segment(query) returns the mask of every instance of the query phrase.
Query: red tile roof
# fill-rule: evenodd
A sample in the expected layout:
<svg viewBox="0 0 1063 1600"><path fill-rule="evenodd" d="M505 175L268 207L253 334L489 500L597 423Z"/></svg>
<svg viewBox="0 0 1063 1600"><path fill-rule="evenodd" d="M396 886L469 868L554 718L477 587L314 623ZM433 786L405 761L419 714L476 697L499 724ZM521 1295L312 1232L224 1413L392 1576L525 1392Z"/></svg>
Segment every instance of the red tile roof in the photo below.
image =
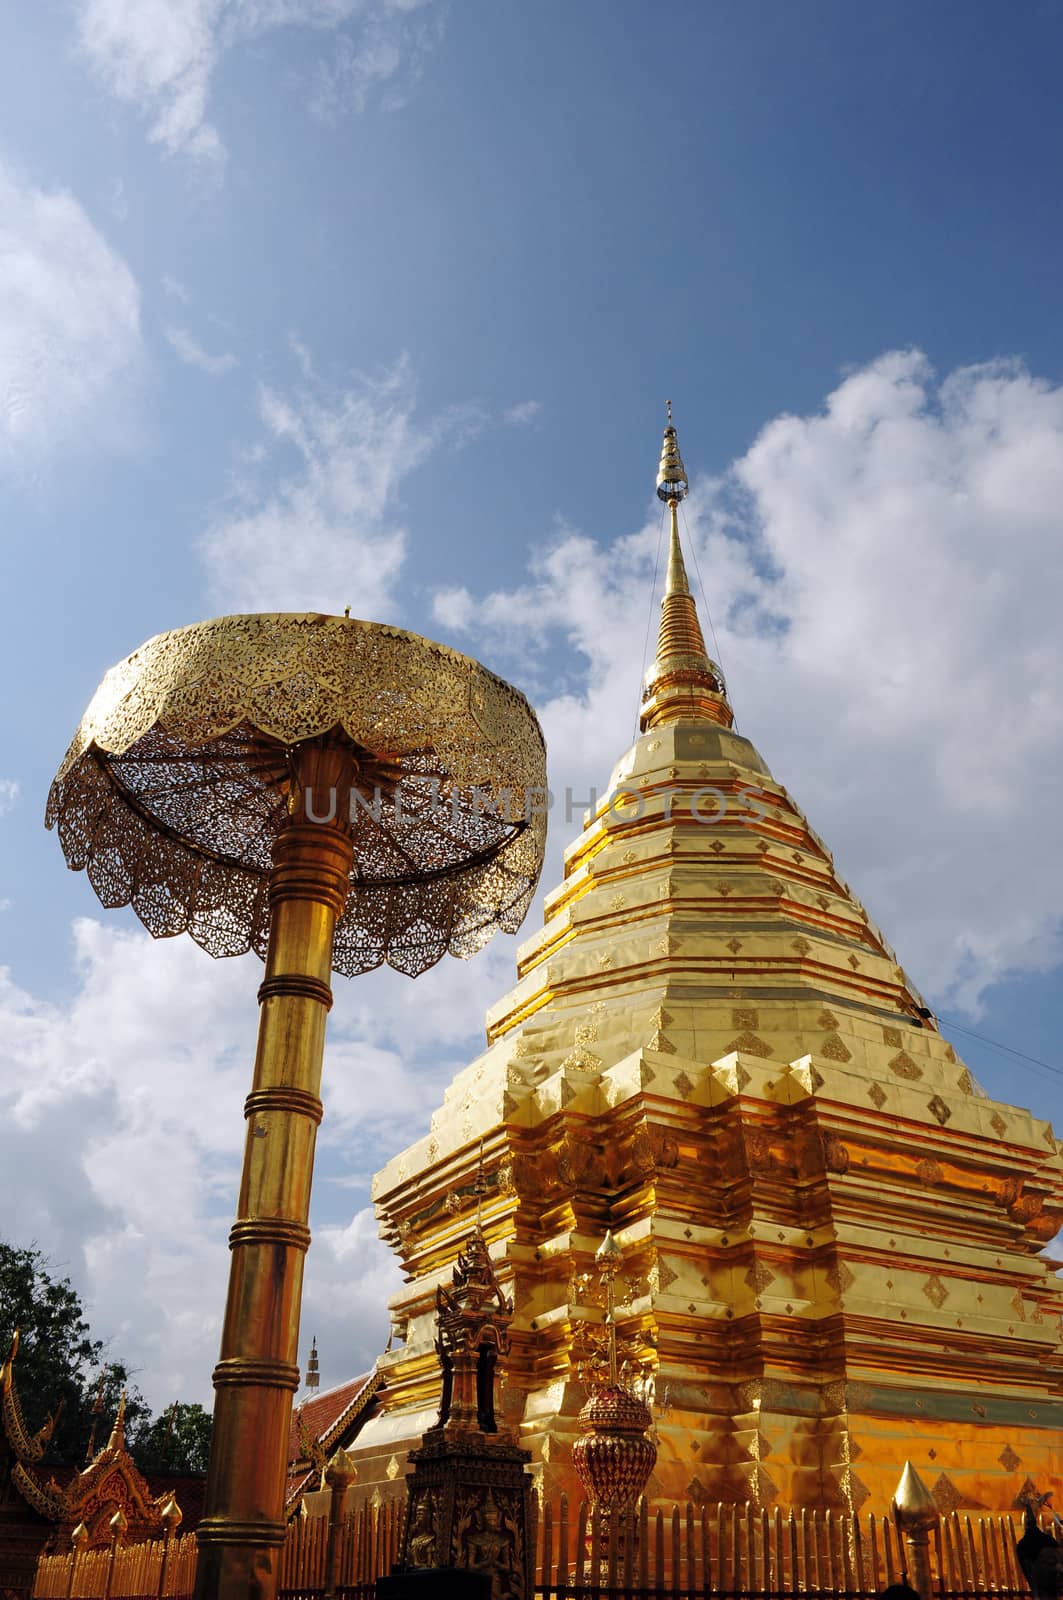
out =
<svg viewBox="0 0 1063 1600"><path fill-rule="evenodd" d="M355 1420L361 1407L373 1394L381 1381L375 1369L319 1394L313 1395L293 1409L288 1454L290 1466L307 1459L304 1439L308 1438L315 1444L321 1443L326 1449L330 1448L348 1423Z"/></svg>

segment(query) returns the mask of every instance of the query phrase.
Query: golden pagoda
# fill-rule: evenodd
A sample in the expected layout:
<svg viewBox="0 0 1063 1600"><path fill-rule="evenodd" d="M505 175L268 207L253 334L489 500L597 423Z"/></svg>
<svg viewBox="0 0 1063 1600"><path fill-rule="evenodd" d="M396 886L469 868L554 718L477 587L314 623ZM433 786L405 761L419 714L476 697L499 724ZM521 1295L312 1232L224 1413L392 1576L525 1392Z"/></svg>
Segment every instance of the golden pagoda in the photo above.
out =
<svg viewBox="0 0 1063 1600"><path fill-rule="evenodd" d="M581 1336L601 1315L583 1294L596 1250L611 1229L632 1288L617 1325L629 1379L652 1407L659 1455L647 1492L658 1502L739 1501L886 1511L905 1460L917 1467L941 1508L1011 1508L1027 1479L1059 1481L1063 1461L1063 1289L1043 1251L1063 1212L1063 1165L1051 1125L1029 1112L988 1099L959 1058L801 810L748 739L736 733L723 676L707 652L685 568L677 518L687 481L670 416L657 485L670 517L670 551L656 656L645 678L639 734L565 855L563 883L546 898L544 928L519 949L517 985L487 1013L487 1050L455 1077L424 1138L389 1162L373 1185L382 1228L409 1277L392 1306L393 1344L383 1359L379 1407L354 1444L363 1493L393 1484L439 1407L440 1372L433 1344L436 1286L448 1278L477 1206L498 1277L515 1304L502 1414L531 1454L542 1494L579 1493L571 1453L585 1388Z"/></svg>

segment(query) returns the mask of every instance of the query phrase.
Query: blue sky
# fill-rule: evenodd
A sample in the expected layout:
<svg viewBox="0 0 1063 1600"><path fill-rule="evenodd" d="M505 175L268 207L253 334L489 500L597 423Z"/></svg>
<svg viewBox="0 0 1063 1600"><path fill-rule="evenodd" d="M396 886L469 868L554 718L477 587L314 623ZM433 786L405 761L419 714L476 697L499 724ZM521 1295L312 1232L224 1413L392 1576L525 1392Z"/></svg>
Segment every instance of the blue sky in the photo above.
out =
<svg viewBox="0 0 1063 1600"><path fill-rule="evenodd" d="M555 787L603 785L633 725L658 528L652 486L665 397L672 397L693 489L686 516L740 723L803 805L929 999L963 1025L1058 1067L1061 857L1055 824L1062 754L1059 507L1063 502L1063 231L1060 196L1062 7L986 5L512 3L508 0L43 0L0 22L0 460L6 735L0 767L0 1082L10 1238L39 1241L72 1275L155 1402L203 1396L214 1353L255 1011L250 963L212 964L191 945L149 945L128 913L103 913L40 823L50 777L102 671L152 633L223 610L321 608L393 620L471 651L527 689L544 715ZM420 979L417 1015L390 974L344 986L334 1014L306 1318L319 1332L326 1381L370 1359L383 1337L390 1265L374 1242L365 1181L381 1155L419 1130L453 1070L477 1049L483 1009L512 979L513 943L500 939L474 962ZM1063 1079L955 1037L988 1090L1063 1121ZM548 883L571 829L554 820Z"/></svg>

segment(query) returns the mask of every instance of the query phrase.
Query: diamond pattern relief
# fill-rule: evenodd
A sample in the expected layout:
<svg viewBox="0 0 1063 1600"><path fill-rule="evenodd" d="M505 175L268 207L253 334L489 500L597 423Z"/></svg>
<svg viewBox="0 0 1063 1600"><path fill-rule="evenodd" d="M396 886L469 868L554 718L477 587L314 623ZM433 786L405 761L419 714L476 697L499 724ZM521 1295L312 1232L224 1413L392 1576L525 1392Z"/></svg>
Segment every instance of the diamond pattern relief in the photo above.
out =
<svg viewBox="0 0 1063 1600"><path fill-rule="evenodd" d="M1007 1122L996 1111L990 1119L990 1124L996 1133L998 1138L1002 1138L1007 1129Z"/></svg>
<svg viewBox="0 0 1063 1600"><path fill-rule="evenodd" d="M928 1108L940 1125L944 1126L949 1120L952 1114L950 1108L939 1095L935 1095L928 1103Z"/></svg>
<svg viewBox="0 0 1063 1600"><path fill-rule="evenodd" d="M686 1497L696 1505L702 1505L707 1499L707 1491L696 1474L686 1486Z"/></svg>
<svg viewBox="0 0 1063 1600"><path fill-rule="evenodd" d="M923 1286L923 1293L936 1309L940 1310L948 1297L948 1291L940 1278L937 1274L932 1274Z"/></svg>
<svg viewBox="0 0 1063 1600"><path fill-rule="evenodd" d="M763 1058L770 1057L772 1053L771 1046L751 1032L742 1032L731 1043L726 1046L723 1053L739 1052Z"/></svg>
<svg viewBox="0 0 1063 1600"><path fill-rule="evenodd" d="M619 911L626 907L627 903L627 897L618 893L611 898L609 903L610 907L613 911Z"/></svg>
<svg viewBox="0 0 1063 1600"><path fill-rule="evenodd" d="M826 1281L838 1294L844 1294L851 1286L854 1281L854 1275L844 1262L834 1262L826 1273Z"/></svg>
<svg viewBox="0 0 1063 1600"><path fill-rule="evenodd" d="M715 840L710 844L709 848L712 853L716 855L722 854L726 848L720 840Z"/></svg>
<svg viewBox="0 0 1063 1600"><path fill-rule="evenodd" d="M931 1487L931 1492L940 1512L947 1516L951 1514L961 1503L962 1497L947 1474L943 1472Z"/></svg>
<svg viewBox="0 0 1063 1600"><path fill-rule="evenodd" d="M737 1008L732 1010L732 1025L739 1029L756 1029L759 1025L759 1014L756 1009L748 1008Z"/></svg>
<svg viewBox="0 0 1063 1600"><path fill-rule="evenodd" d="M819 1016L817 1020L817 1025L822 1029L826 1031L835 1030L838 1026L838 1019L828 1010L824 1010Z"/></svg>
<svg viewBox="0 0 1063 1600"><path fill-rule="evenodd" d="M670 1268L664 1259L659 1256L651 1272L651 1277L655 1280L654 1287L660 1292L666 1291L678 1276L676 1272Z"/></svg>
<svg viewBox="0 0 1063 1600"><path fill-rule="evenodd" d="M888 1068L899 1077L912 1081L920 1079L923 1075L922 1070L908 1053L904 1049L888 1061Z"/></svg>
<svg viewBox="0 0 1063 1600"><path fill-rule="evenodd" d="M1014 1472L1021 1464L1021 1459L1012 1448L1009 1443L1004 1449L998 1457L998 1461L1007 1472Z"/></svg>
<svg viewBox="0 0 1063 1600"><path fill-rule="evenodd" d="M808 954L812 948L810 942L802 937L798 937L792 941L791 947L802 957Z"/></svg>
<svg viewBox="0 0 1063 1600"><path fill-rule="evenodd" d="M854 972L860 969L860 963L858 959L855 955L851 955L848 959L848 964L850 965Z"/></svg>
<svg viewBox="0 0 1063 1600"><path fill-rule="evenodd" d="M887 1098L886 1091L877 1083L872 1083L869 1088L868 1092L869 1096L879 1110L881 1109Z"/></svg>
<svg viewBox="0 0 1063 1600"><path fill-rule="evenodd" d="M762 1261L756 1261L747 1271L744 1276L744 1282L758 1293L762 1293L768 1286L775 1281L775 1275Z"/></svg>
<svg viewBox="0 0 1063 1600"><path fill-rule="evenodd" d="M970 1073L965 1069L963 1069L957 1079L957 1086L961 1092L967 1095L973 1094L974 1090L974 1085Z"/></svg>
<svg viewBox="0 0 1063 1600"><path fill-rule="evenodd" d="M743 947L742 942L736 938L733 938L728 942L727 947L733 954L737 954Z"/></svg>
<svg viewBox="0 0 1063 1600"><path fill-rule="evenodd" d="M824 1058L844 1063L851 1060L851 1054L837 1033L832 1033L827 1035L820 1047L820 1053Z"/></svg>
<svg viewBox="0 0 1063 1600"><path fill-rule="evenodd" d="M653 1033L646 1047L658 1053L676 1053L676 1048L658 1028Z"/></svg>
<svg viewBox="0 0 1063 1600"><path fill-rule="evenodd" d="M883 1026L882 1030L884 1043L891 1047L898 1048L902 1047L903 1041L900 1030L891 1026Z"/></svg>
<svg viewBox="0 0 1063 1600"><path fill-rule="evenodd" d="M675 1086L683 1099L688 1098L694 1087L693 1083L685 1073L681 1071L674 1079Z"/></svg>
<svg viewBox="0 0 1063 1600"><path fill-rule="evenodd" d="M944 1179L944 1171L940 1164L932 1158L924 1158L918 1162L915 1169L916 1175L921 1183L928 1186L939 1185Z"/></svg>

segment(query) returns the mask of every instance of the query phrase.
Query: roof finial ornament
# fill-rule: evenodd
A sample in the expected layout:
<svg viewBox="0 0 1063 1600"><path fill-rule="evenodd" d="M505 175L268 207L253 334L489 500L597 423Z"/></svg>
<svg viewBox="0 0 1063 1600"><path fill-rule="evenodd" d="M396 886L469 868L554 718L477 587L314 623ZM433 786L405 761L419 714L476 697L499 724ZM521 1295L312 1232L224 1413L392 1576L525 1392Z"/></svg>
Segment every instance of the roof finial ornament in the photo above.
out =
<svg viewBox="0 0 1063 1600"><path fill-rule="evenodd" d="M670 399L667 403L667 423L664 433L657 477L657 496L668 504L672 511L673 529L676 524L676 509L680 501L686 497L688 490L688 482L684 465L679 451L677 434L672 418Z"/></svg>
<svg viewBox="0 0 1063 1600"><path fill-rule="evenodd" d="M672 416L672 406L669 400L656 484L657 497L670 507L669 555L656 656L646 675L640 721L642 731L682 718L699 717L729 728L733 721L720 669L708 656L684 562L678 526L678 506L688 493L689 485Z"/></svg>

